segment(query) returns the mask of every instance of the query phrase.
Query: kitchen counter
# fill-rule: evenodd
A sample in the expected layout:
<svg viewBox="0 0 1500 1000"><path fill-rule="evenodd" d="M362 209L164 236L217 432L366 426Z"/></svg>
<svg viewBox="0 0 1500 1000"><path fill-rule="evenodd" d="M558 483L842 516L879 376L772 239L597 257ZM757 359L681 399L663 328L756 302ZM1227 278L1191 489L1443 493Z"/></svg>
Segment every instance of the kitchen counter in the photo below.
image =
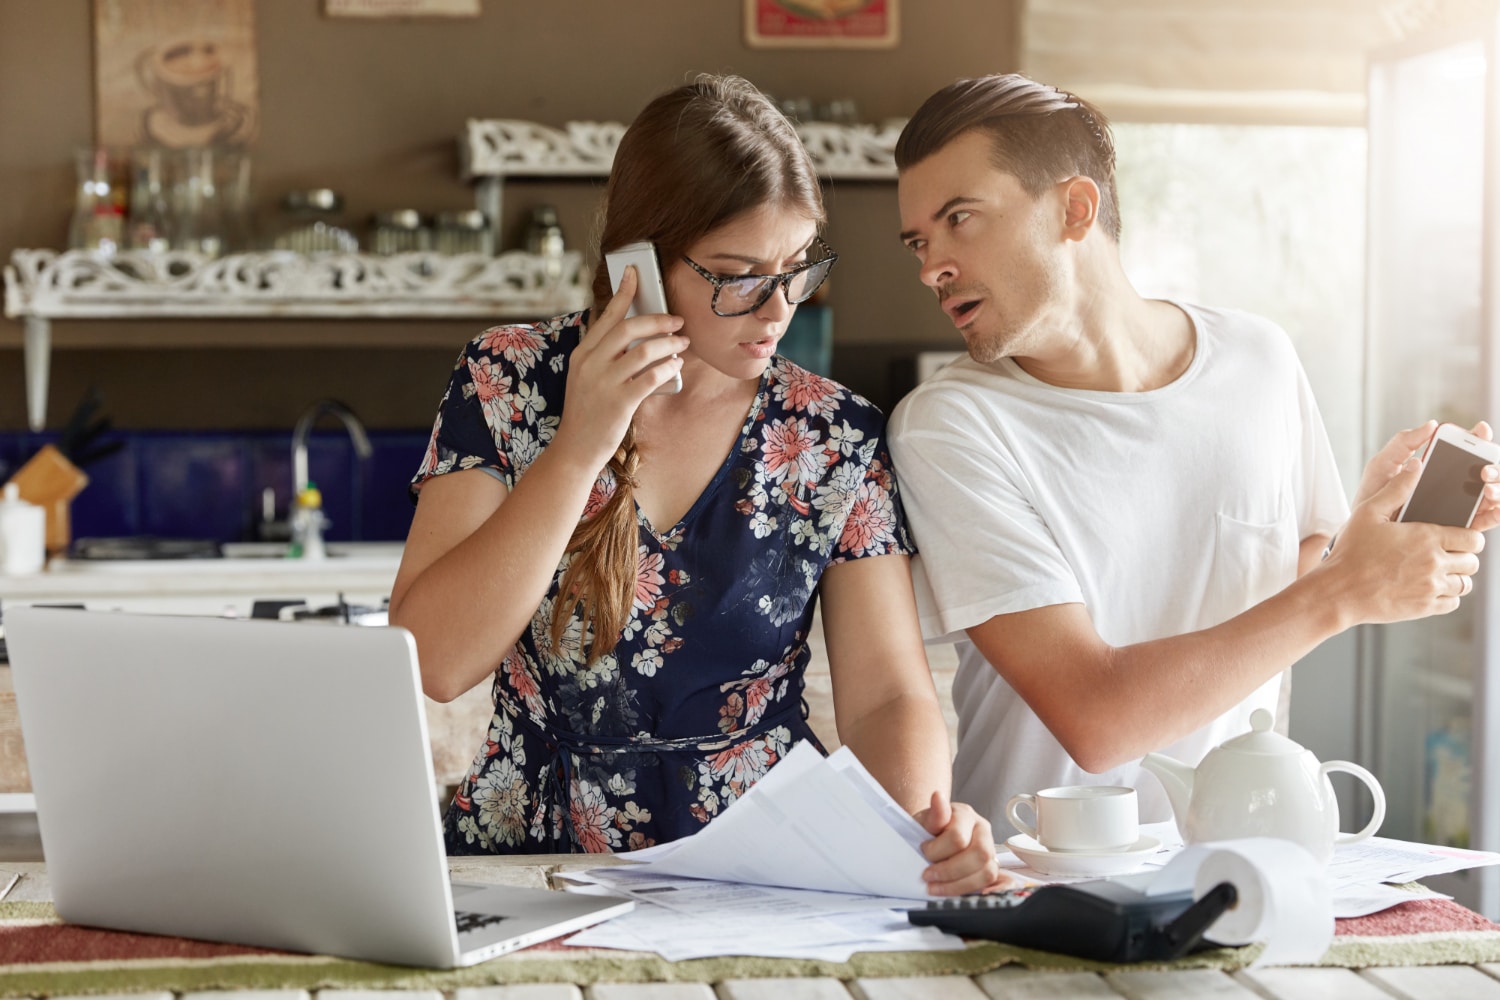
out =
<svg viewBox="0 0 1500 1000"><path fill-rule="evenodd" d="M249 545L226 547L229 558L166 560L51 560L45 572L26 576L0 576L0 613L9 605L82 604L85 608L155 614L224 615L248 617L256 600L299 600L314 608L328 608L342 599L350 604L378 608L389 596L404 547L399 543L331 543L327 559L312 562L265 555L279 548ZM483 741L493 710L488 679L451 702L425 701L435 774L440 786L456 786ZM0 793L31 790L8 668L0 664ZM327 625L310 624L298 627L321 628Z"/></svg>
<svg viewBox="0 0 1500 1000"><path fill-rule="evenodd" d="M301 597L312 603L332 603L341 592L351 601L379 604L390 592L404 546L398 542L330 544L328 558L321 560L294 560L264 554L277 548L228 547L231 557L214 559L148 560L87 560L51 559L45 571L33 575L0 577L0 603L82 603L91 608L168 613L248 614L253 600Z"/></svg>

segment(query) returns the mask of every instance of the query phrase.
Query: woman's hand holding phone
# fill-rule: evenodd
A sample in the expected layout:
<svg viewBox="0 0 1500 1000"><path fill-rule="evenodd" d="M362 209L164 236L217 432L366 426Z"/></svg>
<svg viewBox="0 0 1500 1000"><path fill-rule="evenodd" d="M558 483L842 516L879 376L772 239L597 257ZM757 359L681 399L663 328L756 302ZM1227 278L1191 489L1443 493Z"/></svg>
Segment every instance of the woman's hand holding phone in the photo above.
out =
<svg viewBox="0 0 1500 1000"><path fill-rule="evenodd" d="M683 325L682 318L668 314L651 314L626 317L636 291L637 275L630 267L604 310L589 324L588 331L570 357L565 411L557 434L567 448L585 451L592 468L602 468L614 456L640 403L664 384L677 379L683 362L676 356L688 348L688 338L677 333Z"/></svg>

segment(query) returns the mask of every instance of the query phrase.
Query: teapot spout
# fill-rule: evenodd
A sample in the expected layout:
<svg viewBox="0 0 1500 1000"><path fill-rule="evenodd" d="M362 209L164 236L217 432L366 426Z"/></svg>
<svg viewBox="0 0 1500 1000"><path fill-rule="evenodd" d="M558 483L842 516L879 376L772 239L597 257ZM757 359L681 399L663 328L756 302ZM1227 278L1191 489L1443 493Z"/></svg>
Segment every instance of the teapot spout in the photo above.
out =
<svg viewBox="0 0 1500 1000"><path fill-rule="evenodd" d="M1187 839L1186 824L1189 804L1194 782L1195 769L1174 759L1152 751L1141 760L1142 768L1154 774L1165 789L1173 811L1176 824L1186 843Z"/></svg>

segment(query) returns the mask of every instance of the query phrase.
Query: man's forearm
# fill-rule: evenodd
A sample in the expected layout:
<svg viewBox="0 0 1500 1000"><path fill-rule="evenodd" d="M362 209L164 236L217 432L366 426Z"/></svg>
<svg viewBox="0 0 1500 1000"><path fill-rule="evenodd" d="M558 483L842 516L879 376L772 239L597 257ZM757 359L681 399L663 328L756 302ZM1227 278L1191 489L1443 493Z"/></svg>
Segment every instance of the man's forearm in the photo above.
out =
<svg viewBox="0 0 1500 1000"><path fill-rule="evenodd" d="M1184 737L1230 709L1325 640L1352 624L1338 601L1329 599L1327 588L1303 577L1276 595L1221 624L1195 632L1114 648L1100 641L1084 645L1065 643L1052 651L1053 661L1023 672L1012 669L1006 658L1015 655L1004 615L968 631L978 647L1042 720L1080 767L1092 772L1105 771ZM1080 605L1058 613L1085 616Z"/></svg>

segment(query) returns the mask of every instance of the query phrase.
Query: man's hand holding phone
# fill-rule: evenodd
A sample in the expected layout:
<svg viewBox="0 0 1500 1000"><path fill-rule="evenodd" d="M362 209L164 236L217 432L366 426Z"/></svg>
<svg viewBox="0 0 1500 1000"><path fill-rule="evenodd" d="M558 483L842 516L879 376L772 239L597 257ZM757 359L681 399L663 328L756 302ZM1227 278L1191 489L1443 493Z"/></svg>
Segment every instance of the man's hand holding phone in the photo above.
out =
<svg viewBox="0 0 1500 1000"><path fill-rule="evenodd" d="M1500 489L1491 485L1500 471L1500 446L1494 442L1488 425L1482 421L1470 432L1450 423L1439 424L1434 431L1422 455L1422 473L1411 495L1399 516L1399 520L1467 527L1473 527L1482 510L1488 507L1488 521L1493 522L1498 504L1495 495Z"/></svg>
<svg viewBox="0 0 1500 1000"><path fill-rule="evenodd" d="M1407 620L1454 610L1471 590L1484 542L1482 531L1500 522L1499 447L1492 442L1489 425L1482 423L1467 432L1453 425L1429 423L1397 434L1370 462L1361 481L1356 506L1324 566L1345 578L1334 592L1348 599L1356 623ZM1421 460L1413 453L1421 447Z"/></svg>

